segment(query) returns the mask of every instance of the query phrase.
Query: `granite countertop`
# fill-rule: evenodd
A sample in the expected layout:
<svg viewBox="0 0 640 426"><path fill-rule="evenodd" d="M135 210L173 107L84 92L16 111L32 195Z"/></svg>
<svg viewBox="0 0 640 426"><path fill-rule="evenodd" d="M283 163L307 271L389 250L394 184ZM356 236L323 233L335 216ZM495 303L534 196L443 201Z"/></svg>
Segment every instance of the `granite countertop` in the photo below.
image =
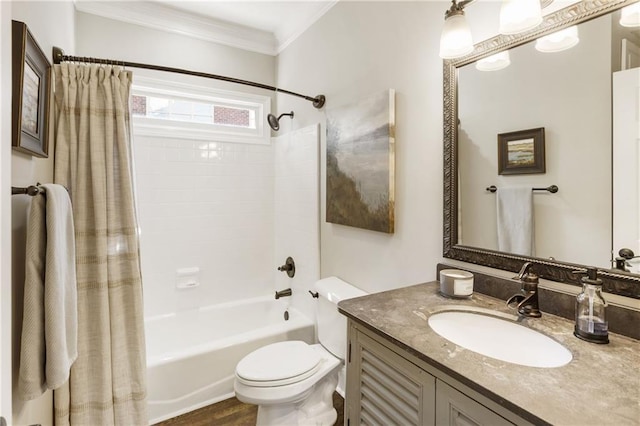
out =
<svg viewBox="0 0 640 426"><path fill-rule="evenodd" d="M505 301L476 293L469 299L450 299L439 295L439 282L431 282L341 301L338 306L340 312L375 333L527 420L532 422L565 425L640 425L640 341L616 334L609 333L610 344L600 345L582 341L573 335L574 322L543 312L542 318L525 318L520 323L541 332L564 345L573 354L573 360L567 365L556 368L541 368L521 366L487 357L461 347L436 334L426 322L431 314L455 305L489 309L517 316L515 309L507 307Z"/></svg>

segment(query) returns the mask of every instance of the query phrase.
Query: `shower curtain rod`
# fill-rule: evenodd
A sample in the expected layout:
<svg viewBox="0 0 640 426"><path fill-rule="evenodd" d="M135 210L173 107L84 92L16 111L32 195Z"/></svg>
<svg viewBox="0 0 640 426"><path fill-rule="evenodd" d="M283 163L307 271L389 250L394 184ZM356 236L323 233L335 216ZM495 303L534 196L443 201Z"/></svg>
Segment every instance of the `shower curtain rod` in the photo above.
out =
<svg viewBox="0 0 640 426"><path fill-rule="evenodd" d="M273 91L299 97L312 102L313 106L318 109L324 106L326 99L324 95L319 95L312 97L260 83L229 77L177 68L147 64L106 59L65 55L63 49L53 46L53 58L54 64L59 64L62 62L75 62L119 65L125 67L140 68L189 75L225 81Z"/></svg>

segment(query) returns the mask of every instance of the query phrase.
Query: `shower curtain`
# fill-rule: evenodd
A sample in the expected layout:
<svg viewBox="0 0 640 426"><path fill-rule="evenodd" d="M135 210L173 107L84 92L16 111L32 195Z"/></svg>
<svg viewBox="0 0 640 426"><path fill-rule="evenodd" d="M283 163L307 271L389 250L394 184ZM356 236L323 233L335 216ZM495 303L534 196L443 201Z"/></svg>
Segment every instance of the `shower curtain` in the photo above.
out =
<svg viewBox="0 0 640 426"><path fill-rule="evenodd" d="M131 73L115 66L68 64L54 66L55 76L56 129L54 181L68 188L73 206L76 242L76 259L78 294L78 358L71 369L70 378L66 385L54 392L54 416L56 425L148 425L146 407L146 366L141 275L139 263L139 247L133 193L130 148L131 137L129 111Z"/></svg>

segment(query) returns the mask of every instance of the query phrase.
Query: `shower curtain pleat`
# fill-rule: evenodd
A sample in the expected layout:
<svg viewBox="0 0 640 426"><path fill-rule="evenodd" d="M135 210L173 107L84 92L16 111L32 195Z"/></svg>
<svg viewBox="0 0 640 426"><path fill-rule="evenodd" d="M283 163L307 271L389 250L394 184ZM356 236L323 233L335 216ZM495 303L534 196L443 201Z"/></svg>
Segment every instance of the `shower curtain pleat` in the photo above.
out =
<svg viewBox="0 0 640 426"><path fill-rule="evenodd" d="M74 213L78 294L78 358L71 370L70 378L66 385L54 392L54 416L56 425L148 425L146 402L146 366L142 290L137 227L133 196L130 146L131 142L129 100L131 73L115 66L64 64L54 66L55 75L56 127L54 181L66 186L70 192Z"/></svg>

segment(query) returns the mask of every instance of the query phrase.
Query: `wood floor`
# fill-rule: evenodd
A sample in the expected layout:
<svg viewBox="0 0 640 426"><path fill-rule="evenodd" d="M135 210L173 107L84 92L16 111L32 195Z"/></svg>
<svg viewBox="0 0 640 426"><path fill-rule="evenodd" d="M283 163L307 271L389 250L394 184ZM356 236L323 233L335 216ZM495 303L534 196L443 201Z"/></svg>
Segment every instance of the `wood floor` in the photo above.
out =
<svg viewBox="0 0 640 426"><path fill-rule="evenodd" d="M252 426L256 425L257 410L257 406L242 403L234 397L200 409L165 421L157 424L157 426ZM333 397L334 406L339 414L335 426L343 425L344 400L337 392L334 392Z"/></svg>

